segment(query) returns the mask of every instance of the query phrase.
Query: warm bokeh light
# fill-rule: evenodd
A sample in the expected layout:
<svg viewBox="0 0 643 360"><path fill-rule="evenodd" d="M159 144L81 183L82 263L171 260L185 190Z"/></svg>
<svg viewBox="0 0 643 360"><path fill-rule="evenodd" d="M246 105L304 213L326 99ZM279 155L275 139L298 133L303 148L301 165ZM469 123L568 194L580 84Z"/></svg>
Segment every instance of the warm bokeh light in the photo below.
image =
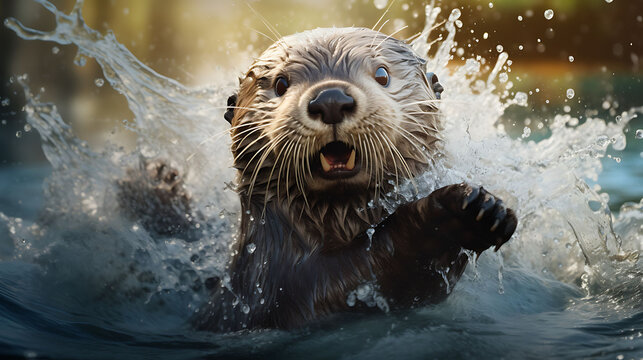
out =
<svg viewBox="0 0 643 360"><path fill-rule="evenodd" d="M572 115L614 117L621 111L639 104L643 87L640 60L643 56L643 44L638 40L643 28L643 4L636 1L509 0L483 1L446 0L440 2L445 17L450 9L460 8L462 26L456 38L458 47L454 54L456 60L481 55L491 64L498 55L498 49L508 52L512 64L509 79L515 83L515 90L531 92L529 109L514 109L511 118L542 117L549 113L568 110ZM146 64L160 73L192 86L233 86L236 79L258 54L279 36L317 27L344 26L372 27L390 4L390 10L378 26L384 32L405 40L420 31L424 23L424 1L322 1L300 0L265 1L223 1L195 0L176 2L110 0L87 0L82 8L88 25L103 32L112 31L118 40ZM23 41L3 26L0 33L4 51L0 61L0 71L5 82L13 75L26 73L32 78L32 87L45 89L44 98L57 104L66 120L71 122L79 135L98 145L113 131L124 144L131 143L133 136L121 124L131 116L124 100L108 86L100 86L101 71L92 59L84 67L72 65L76 52L75 46L54 46L48 43ZM5 163L42 159L37 150L37 136L26 133L19 139L14 135L25 125L20 114L20 98L13 94L14 89L5 86L0 89L0 98L9 98L11 105L1 108L3 123L0 127L0 162ZM28 25L46 29L53 26L53 17L34 2L0 0L0 17L14 16ZM70 11L74 1L53 1L60 8ZM523 127L523 122L512 120L508 124L519 132ZM576 89L573 101L569 101L565 95L568 88ZM609 111L602 109L605 101L618 104ZM554 12L549 21L544 14L549 8ZM440 29L433 35L439 39Z"/></svg>

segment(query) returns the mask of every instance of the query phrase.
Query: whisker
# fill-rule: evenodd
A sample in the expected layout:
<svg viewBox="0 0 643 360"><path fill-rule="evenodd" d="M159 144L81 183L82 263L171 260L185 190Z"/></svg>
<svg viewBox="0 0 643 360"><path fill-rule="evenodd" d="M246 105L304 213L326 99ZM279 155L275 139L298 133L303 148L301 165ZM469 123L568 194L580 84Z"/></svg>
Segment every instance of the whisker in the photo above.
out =
<svg viewBox="0 0 643 360"><path fill-rule="evenodd" d="M272 41L270 42L276 42L277 40L271 37L260 31L248 26L244 26L250 30L254 31L259 34Z"/></svg>
<svg viewBox="0 0 643 360"><path fill-rule="evenodd" d="M396 186L400 185L399 184L399 182L398 169L397 162L391 148L390 149L390 144L386 144L388 145L387 147L391 156L393 163L395 171L395 178ZM381 130L380 132L379 130L374 133L380 145L384 152L384 146L380 138Z"/></svg>
<svg viewBox="0 0 643 360"><path fill-rule="evenodd" d="M290 149L292 146L292 141L289 140L287 144L283 147L286 148L286 152L284 158L284 159L281 163L279 170L278 179L277 178L278 183L277 188L278 198L280 193L280 192L279 188L281 184L281 176L283 173L283 167L286 162L285 159L291 159ZM288 178L286 178L286 193L287 199L290 199L289 190L289 185Z"/></svg>
<svg viewBox="0 0 643 360"><path fill-rule="evenodd" d="M395 31L389 35L376 46L375 49L377 49L387 40L397 33L404 30L404 29L408 28L408 25L406 25Z"/></svg>
<svg viewBox="0 0 643 360"><path fill-rule="evenodd" d="M401 127L396 127L386 123L384 123L386 127L387 126L392 130L402 136L414 147L415 147L418 152L423 155L428 162L428 158L426 154L425 155L426 150L421 148L418 144L422 144L422 141L418 139L415 135L409 132L405 129ZM414 141L408 136L414 137L415 141ZM400 131L403 131L407 134L405 134ZM409 136L405 135L408 134Z"/></svg>
<svg viewBox="0 0 643 360"><path fill-rule="evenodd" d="M274 140L266 144L271 146L267 150L263 151L262 155L253 172L250 183L249 190L249 202L252 198L252 193L259 173L262 168L263 164L274 148L280 144L282 140L286 138L291 132L287 132L282 136L277 139L279 140ZM245 173L245 168L244 171Z"/></svg>
<svg viewBox="0 0 643 360"><path fill-rule="evenodd" d="M252 163L252 162L255 158L261 154L262 157L263 155L265 150L273 145L272 144L271 142L267 142L267 143L263 145L260 149L256 151L247 163L240 175L240 177L244 178L243 177L248 168ZM288 136L290 132L285 132L277 137L277 138L273 140L273 143L280 140L284 137Z"/></svg>
<svg viewBox="0 0 643 360"><path fill-rule="evenodd" d="M306 167L308 172L309 178L310 179L314 178L313 177L310 164L311 150L310 137L306 137L305 156ZM315 138L312 138L313 140L313 146Z"/></svg>
<svg viewBox="0 0 643 360"><path fill-rule="evenodd" d="M261 126L262 124L270 122L270 119L263 120L249 123L239 124L230 128L224 129L209 136L198 144L200 146L221 136L234 130L238 128L249 126ZM235 136L250 130L254 130L258 128L253 127L233 135Z"/></svg>
<svg viewBox="0 0 643 360"><path fill-rule="evenodd" d="M281 34L274 28L268 23L267 19L266 19L248 3L246 1L246 5L254 12L256 16L258 16L263 23L268 29L274 35L278 38L282 38Z"/></svg>
<svg viewBox="0 0 643 360"><path fill-rule="evenodd" d="M284 124L272 130L269 132L264 132L253 141L244 148L240 153L235 156L235 159L237 159L244 155L246 151L247 151L256 143L262 139L263 139L274 133L278 133L278 131L280 131L284 128L288 126L287 124ZM241 141L244 141L246 137L247 137L251 134L247 134Z"/></svg>
<svg viewBox="0 0 643 360"><path fill-rule="evenodd" d="M248 135L256 131L262 130L265 126L265 123L269 123L271 119L260 119L262 120L236 125L231 127L220 131L207 137L199 143L198 142L197 148L199 148L208 142L216 140L222 136L230 132L235 129L247 126L251 126L251 128L242 131L233 135L232 136L232 144L236 144L237 140L236 142L233 138L249 131L250 132ZM197 152L190 154L185 160L189 162L195 155L196 157ZM245 138L241 141L245 140Z"/></svg>
<svg viewBox="0 0 643 360"><path fill-rule="evenodd" d="M398 119L401 123L408 124L419 127L424 130L429 130L438 131L435 127L423 122L420 121L425 119L420 119L404 114L402 119Z"/></svg>
<svg viewBox="0 0 643 360"><path fill-rule="evenodd" d="M422 35L422 31L418 32L410 37L404 40L405 43L407 43L411 42L417 38L421 35Z"/></svg>
<svg viewBox="0 0 643 360"><path fill-rule="evenodd" d="M378 180L377 185L376 183L377 188L381 188L383 184L384 180L384 158L383 154L380 153L380 150L385 150L377 146L373 140L373 136L369 138L377 155L376 156L379 163L378 171L378 175L376 177ZM375 197L377 200L377 195Z"/></svg>
<svg viewBox="0 0 643 360"><path fill-rule="evenodd" d="M399 150L386 134L382 132L381 134L390 145L391 149L396 153L400 160L404 168L407 173L409 179L413 185L416 191L417 194L418 190L417 185L415 181L415 176L410 169L403 155L401 154Z"/></svg>
<svg viewBox="0 0 643 360"><path fill-rule="evenodd" d="M372 165L373 163L372 167L374 170L375 184L374 189L375 187L374 199L378 199L379 194L379 190L380 184L378 183L379 177L379 169L377 166L378 160L378 156L374 145L371 137L367 137L366 139L370 149L371 149L371 153L373 158Z"/></svg>
<svg viewBox="0 0 643 360"><path fill-rule="evenodd" d="M264 205L267 204L268 200L269 191L270 183L276 167L279 162L280 158L283 153L285 149L284 145L279 152L274 162L267 180L265 191L264 201ZM279 194L279 177L278 175L277 192L277 197ZM262 214L262 219L265 214L265 205ZM288 142L291 140L287 140Z"/></svg>
<svg viewBox="0 0 643 360"><path fill-rule="evenodd" d="M295 164L295 178L299 184L299 188L307 208L309 205L304 186L304 181L303 174L299 172L301 171L300 162L303 158L301 156L297 156L298 161ZM297 146L294 154L300 155L302 150L301 135L297 142Z"/></svg>
<svg viewBox="0 0 643 360"><path fill-rule="evenodd" d="M380 17L371 30L374 30L375 28L384 17L389 11L395 2L397 0L393 0L389 5L382 15ZM381 27L380 28L381 30Z"/></svg>

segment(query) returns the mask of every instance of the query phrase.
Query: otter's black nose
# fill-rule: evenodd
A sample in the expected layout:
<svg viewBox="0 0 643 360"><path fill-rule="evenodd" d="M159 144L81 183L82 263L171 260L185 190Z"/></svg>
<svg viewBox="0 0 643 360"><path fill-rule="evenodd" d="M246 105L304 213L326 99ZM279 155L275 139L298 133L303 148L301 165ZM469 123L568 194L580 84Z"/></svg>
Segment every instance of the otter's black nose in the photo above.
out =
<svg viewBox="0 0 643 360"><path fill-rule="evenodd" d="M314 100L310 101L308 107L308 111L311 116L320 115L323 122L329 124L336 124L342 122L346 113L353 111L356 105L355 100L350 96L345 93L343 89L337 88L329 88L321 91Z"/></svg>

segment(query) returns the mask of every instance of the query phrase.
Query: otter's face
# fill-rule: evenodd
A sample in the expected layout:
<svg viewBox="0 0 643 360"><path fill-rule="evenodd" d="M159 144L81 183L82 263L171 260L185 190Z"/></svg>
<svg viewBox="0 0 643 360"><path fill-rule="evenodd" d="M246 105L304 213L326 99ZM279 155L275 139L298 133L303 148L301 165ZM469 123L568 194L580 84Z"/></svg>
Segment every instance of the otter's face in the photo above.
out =
<svg viewBox="0 0 643 360"><path fill-rule="evenodd" d="M436 100L424 74L423 61L404 43L375 31L359 28L318 29L282 38L263 53L254 63L241 83L232 124L233 150L241 184L265 194L273 189L279 192L363 192L368 189L377 191L418 174L426 165L437 138Z"/></svg>

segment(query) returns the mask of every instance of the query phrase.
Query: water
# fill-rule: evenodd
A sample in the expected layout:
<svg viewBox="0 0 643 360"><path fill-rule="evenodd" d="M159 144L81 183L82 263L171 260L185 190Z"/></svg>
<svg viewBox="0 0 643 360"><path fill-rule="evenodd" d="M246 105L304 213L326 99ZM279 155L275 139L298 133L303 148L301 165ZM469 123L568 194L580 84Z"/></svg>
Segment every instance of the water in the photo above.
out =
<svg viewBox="0 0 643 360"><path fill-rule="evenodd" d="M643 247L643 203L627 202L616 215L609 212L608 199L641 199L641 157L627 141L641 141L623 130L642 113L640 108L625 112L617 123L594 118L583 121L561 113L547 123L551 136L535 142L531 134L510 137L498 121L508 107L529 105L528 94L513 92L505 74L509 55L502 52L496 65L479 57L447 71L459 16L450 16L444 26L448 33L426 65L439 75L446 89L441 106L445 116L445 155L431 171L416 179L420 196L441 185L464 181L485 186L517 211L520 221L514 238L498 253L489 252L470 265L446 302L438 305L398 312L340 315L304 329L289 332L273 330L218 334L193 331L188 320L207 298L206 279L223 273L239 212L236 197L227 184L233 179L223 109L231 83L196 90L159 75L136 59L111 33L102 35L83 24L79 3L71 16L60 13L48 2L38 1L56 16L58 27L48 34L30 30L11 18L5 23L22 38L78 45L78 65L92 57L102 66L105 82L125 96L135 119L125 124L139 135L136 149L132 153L110 145L98 153L76 138L55 109L28 89L39 81L23 76L12 79L25 90L27 121L40 135L50 168L6 168L0 174L0 223L0 350L5 354L79 359L244 357L315 358L499 358L641 358L643 354L643 268L638 256ZM120 212L115 197L115 182L145 159L166 159L186 175L186 185L203 217L197 220L201 234L196 242L150 235ZM440 19L441 8L427 6L425 32L412 44L420 55L429 52L432 26ZM410 199L418 195L410 184L399 190ZM347 301L356 301L364 291L360 288L347 295Z"/></svg>

